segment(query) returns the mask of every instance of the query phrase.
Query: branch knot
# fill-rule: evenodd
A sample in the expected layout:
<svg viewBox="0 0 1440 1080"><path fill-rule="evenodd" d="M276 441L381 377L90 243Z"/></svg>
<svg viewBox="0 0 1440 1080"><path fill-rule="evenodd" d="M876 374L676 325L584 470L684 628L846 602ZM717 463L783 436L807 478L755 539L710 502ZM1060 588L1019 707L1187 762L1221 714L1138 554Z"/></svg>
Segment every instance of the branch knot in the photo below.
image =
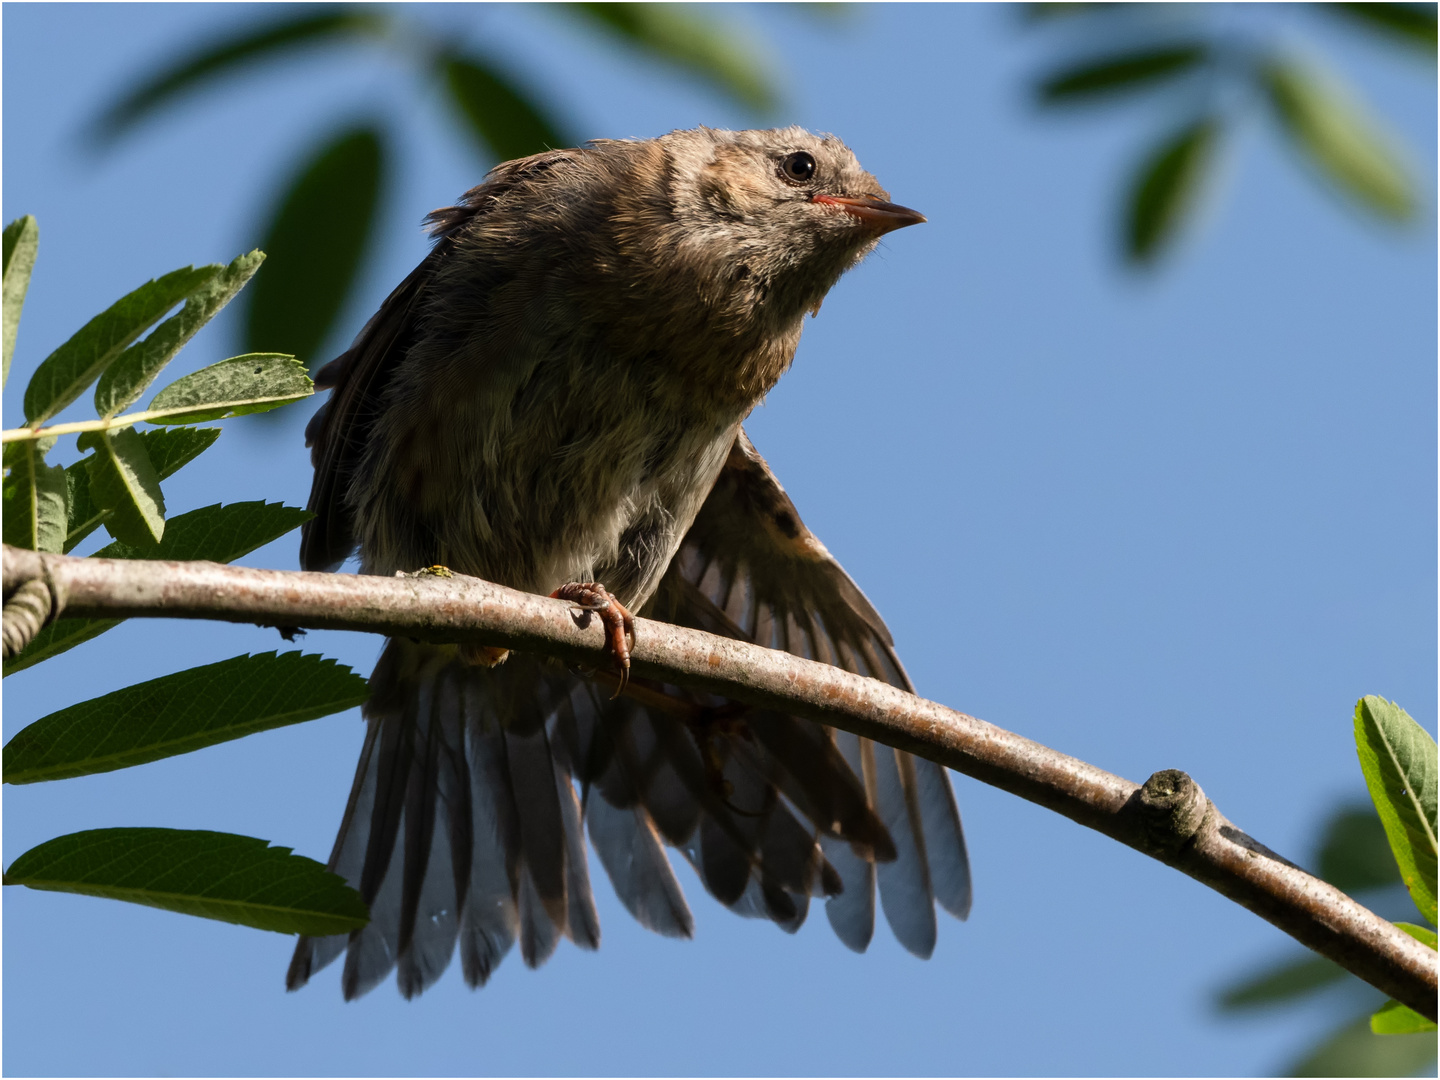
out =
<svg viewBox="0 0 1440 1080"><path fill-rule="evenodd" d="M1139 827L1141 842L1149 849L1161 855L1173 855L1195 837L1211 810L1211 804L1198 784L1182 770L1168 769L1154 773L1130 799L1128 809Z"/></svg>

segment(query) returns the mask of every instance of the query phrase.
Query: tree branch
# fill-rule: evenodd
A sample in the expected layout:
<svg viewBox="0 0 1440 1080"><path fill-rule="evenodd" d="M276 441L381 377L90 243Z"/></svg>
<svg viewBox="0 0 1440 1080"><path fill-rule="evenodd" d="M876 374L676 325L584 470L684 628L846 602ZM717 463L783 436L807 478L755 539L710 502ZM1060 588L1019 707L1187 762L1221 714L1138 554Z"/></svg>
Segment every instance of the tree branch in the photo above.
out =
<svg viewBox="0 0 1440 1080"><path fill-rule="evenodd" d="M1436 1018L1437 954L1334 888L1275 854L1229 822L1188 775L1172 769L1155 774L1143 787L970 716L841 669L727 638L639 619L632 663L634 675L725 695L736 700L801 716L912 752L1053 810L1200 880L1429 1019ZM604 668L609 663L600 631L576 628L566 603L462 576L389 578L235 568L212 563L96 559L37 553L5 545L3 551L6 656L23 636L24 624L46 619L41 586L50 596L48 619L153 617L210 619L264 625L360 631L440 642L472 642L543 654L571 664Z"/></svg>

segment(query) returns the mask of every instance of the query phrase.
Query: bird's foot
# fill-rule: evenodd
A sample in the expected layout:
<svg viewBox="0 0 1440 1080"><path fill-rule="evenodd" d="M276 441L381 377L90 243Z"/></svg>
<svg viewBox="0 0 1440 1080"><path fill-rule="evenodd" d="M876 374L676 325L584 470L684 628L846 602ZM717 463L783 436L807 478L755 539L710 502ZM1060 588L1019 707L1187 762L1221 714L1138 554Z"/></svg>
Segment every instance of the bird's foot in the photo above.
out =
<svg viewBox="0 0 1440 1080"><path fill-rule="evenodd" d="M619 683L614 697L619 697L629 681L630 651L636 641L635 626L631 613L600 584L572 582L556 589L550 596L573 604L572 617L579 628L584 629L589 626L592 615L598 616L605 632L607 644L615 659L619 676Z"/></svg>

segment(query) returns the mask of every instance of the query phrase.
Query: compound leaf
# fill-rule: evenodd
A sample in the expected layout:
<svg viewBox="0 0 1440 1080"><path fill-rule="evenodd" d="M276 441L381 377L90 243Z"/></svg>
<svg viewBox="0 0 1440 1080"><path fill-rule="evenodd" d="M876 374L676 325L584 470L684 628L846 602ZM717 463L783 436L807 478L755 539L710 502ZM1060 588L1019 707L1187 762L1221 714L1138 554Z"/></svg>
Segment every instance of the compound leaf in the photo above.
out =
<svg viewBox="0 0 1440 1080"><path fill-rule="evenodd" d="M193 751L264 730L311 720L361 704L368 695L366 680L331 659L294 652L279 655L273 652L254 656L245 655L140 683L50 714L22 729L4 748L3 782L24 784L106 772Z"/></svg>
<svg viewBox="0 0 1440 1080"><path fill-rule="evenodd" d="M18 857L4 874L5 883L121 900L280 933L319 935L342 933L364 926L369 917L360 895L317 862L255 838L215 832L150 828L112 828L73 833L41 844Z"/></svg>
<svg viewBox="0 0 1440 1080"><path fill-rule="evenodd" d="M224 268L220 268L187 296L184 307L144 340L130 347L103 372L95 393L96 412L103 418L111 418L136 401L183 346L234 297L259 268L266 255L257 250L238 257Z"/></svg>
<svg viewBox="0 0 1440 1080"><path fill-rule="evenodd" d="M263 412L312 395L315 390L303 367L292 355L269 353L251 353L226 360L179 379L160 391L147 408L147 412L163 411L173 415L150 418L148 422L158 424L185 424L209 421L228 416Z"/></svg>

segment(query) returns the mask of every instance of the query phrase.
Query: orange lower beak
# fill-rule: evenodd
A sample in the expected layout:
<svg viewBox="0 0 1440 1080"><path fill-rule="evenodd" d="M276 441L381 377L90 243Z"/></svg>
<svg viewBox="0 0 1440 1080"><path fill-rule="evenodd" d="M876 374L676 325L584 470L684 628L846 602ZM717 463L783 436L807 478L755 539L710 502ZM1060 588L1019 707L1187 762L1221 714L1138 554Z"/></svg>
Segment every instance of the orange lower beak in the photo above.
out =
<svg viewBox="0 0 1440 1080"><path fill-rule="evenodd" d="M885 232L928 221L923 215L916 211L900 205L871 198L822 195L815 195L811 201L823 205L832 206L861 220L878 232Z"/></svg>

